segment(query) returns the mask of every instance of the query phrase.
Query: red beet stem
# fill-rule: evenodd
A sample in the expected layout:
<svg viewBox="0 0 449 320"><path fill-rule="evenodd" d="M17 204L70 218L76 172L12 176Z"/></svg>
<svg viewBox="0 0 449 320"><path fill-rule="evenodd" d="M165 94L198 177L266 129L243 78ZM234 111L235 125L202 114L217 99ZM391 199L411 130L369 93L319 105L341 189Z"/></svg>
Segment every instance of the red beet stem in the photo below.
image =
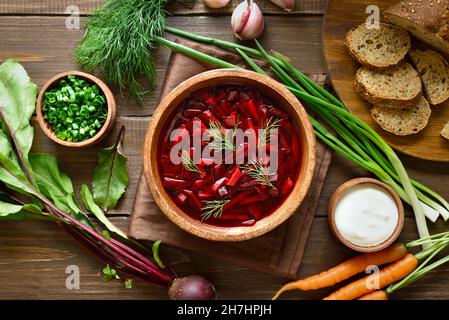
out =
<svg viewBox="0 0 449 320"><path fill-rule="evenodd" d="M117 245L108 241L105 238L90 227L85 225L65 212L60 209L43 195L32 185L34 182L30 174L28 177L28 183L24 182L17 176L2 164L0 164L11 176L15 178L17 182L25 187L46 207L48 211L56 216L64 219L69 222L71 226L78 228L80 232L74 232L73 234L79 235L76 239L82 244L90 244L100 252L108 251L113 257L121 260L121 263L126 264L132 269L138 269L120 257L121 256L135 263L156 276L162 282L171 283L172 281L171 275L163 272L159 269L157 265L148 260L143 263L134 257L140 255L139 253L123 244ZM123 125L120 130L116 145L120 144L123 138L125 129ZM0 114L11 133L9 124L7 120L4 116L3 111L0 106ZM15 147L20 156L20 152L13 133L12 138ZM105 245L105 249L101 250L101 246L94 241L97 240ZM22 156L21 160L23 167L28 167ZM92 248L91 252L96 256L98 255ZM108 257L104 260L111 261L112 259ZM67 224L67 228L64 230L69 230L69 224Z"/></svg>
<svg viewBox="0 0 449 320"><path fill-rule="evenodd" d="M121 273L123 273L133 278L137 278L140 280L161 286L162 287L167 287L171 282L164 281L157 277L153 274L148 274L148 273L137 268L132 266L130 268L128 263L115 255L94 241L89 237L82 233L82 231L73 226L67 225L63 225L63 229L88 252L100 261L109 265L113 268L117 269ZM112 260L111 255L115 257Z"/></svg>
<svg viewBox="0 0 449 320"><path fill-rule="evenodd" d="M134 255L138 252L128 247L126 252L121 248L105 239L104 237L89 227L83 224L58 208L56 206L43 196L36 192L36 196L45 204L51 208L53 212L57 213L59 216L68 220L77 227L85 232L111 249L118 254L144 268L149 268L153 269L153 272L164 281L170 282L172 280L170 276L164 273L159 270L157 265L150 261L148 266L129 254L128 255L128 251ZM35 188L29 187L33 189Z"/></svg>

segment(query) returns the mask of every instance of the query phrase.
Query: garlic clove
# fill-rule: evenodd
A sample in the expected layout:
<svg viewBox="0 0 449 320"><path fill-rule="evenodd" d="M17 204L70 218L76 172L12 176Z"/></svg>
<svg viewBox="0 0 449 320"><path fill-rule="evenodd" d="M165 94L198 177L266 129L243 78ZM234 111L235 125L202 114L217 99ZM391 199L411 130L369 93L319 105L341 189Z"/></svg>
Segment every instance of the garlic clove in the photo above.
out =
<svg viewBox="0 0 449 320"><path fill-rule="evenodd" d="M234 33L238 39L245 40L249 40L254 39L258 37L263 33L264 27L264 20L262 12L258 6L251 0L245 0L236 7L232 15L231 23Z"/></svg>
<svg viewBox="0 0 449 320"><path fill-rule="evenodd" d="M203 3L208 7L213 9L217 9L222 8L229 4L230 2L230 0L203 0Z"/></svg>
<svg viewBox="0 0 449 320"><path fill-rule="evenodd" d="M295 0L269 0L273 3L286 10L286 11L290 11L294 8L295 4Z"/></svg>

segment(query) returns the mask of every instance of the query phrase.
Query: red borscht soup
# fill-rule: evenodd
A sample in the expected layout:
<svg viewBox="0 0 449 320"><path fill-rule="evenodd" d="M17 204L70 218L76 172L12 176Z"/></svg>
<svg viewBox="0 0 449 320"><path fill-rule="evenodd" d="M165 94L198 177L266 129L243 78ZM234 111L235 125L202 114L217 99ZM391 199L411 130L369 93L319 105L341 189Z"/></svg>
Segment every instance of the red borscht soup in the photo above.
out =
<svg viewBox="0 0 449 320"><path fill-rule="evenodd" d="M231 84L202 89L193 93L183 101L165 126L160 137L158 152L158 164L163 186L174 202L186 213L193 218L208 224L225 227L250 226L271 214L281 205L291 192L299 175L301 152L300 140L288 113L279 105L269 99L256 89Z"/></svg>

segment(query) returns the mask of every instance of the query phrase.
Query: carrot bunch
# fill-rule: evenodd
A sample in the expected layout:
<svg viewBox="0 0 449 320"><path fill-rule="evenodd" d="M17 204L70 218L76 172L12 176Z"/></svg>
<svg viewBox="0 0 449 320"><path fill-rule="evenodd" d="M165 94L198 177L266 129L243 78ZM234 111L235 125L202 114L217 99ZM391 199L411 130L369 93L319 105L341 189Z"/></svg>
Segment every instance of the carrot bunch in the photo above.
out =
<svg viewBox="0 0 449 320"><path fill-rule="evenodd" d="M351 300L371 294L376 291L376 289L384 288L402 279L415 270L419 262L415 256L411 254L406 254L404 257L392 264L387 266L378 273L374 273L370 275L355 281L352 283L340 289L328 296L323 299L325 300ZM374 285L370 286L366 285L369 283L373 284L377 282L377 287ZM371 296L370 300L374 300L375 296ZM376 282L373 277L378 277Z"/></svg>
<svg viewBox="0 0 449 320"><path fill-rule="evenodd" d="M449 256L443 258L430 265L427 264L443 249L449 245L449 232L447 232L411 242L406 245L400 244L395 244L380 252L361 254L340 264L333 268L319 274L315 275L286 284L274 295L273 300L277 299L282 293L292 290L299 290L303 291L316 290L334 285L350 278L358 274L366 271L368 267L377 266L388 265L379 271L357 280L341 288L323 299L326 300L387 300L389 296L395 291L417 280L427 273L440 265L449 261ZM424 245L427 248L415 255L408 252L408 248ZM386 288L386 290L380 290Z"/></svg>

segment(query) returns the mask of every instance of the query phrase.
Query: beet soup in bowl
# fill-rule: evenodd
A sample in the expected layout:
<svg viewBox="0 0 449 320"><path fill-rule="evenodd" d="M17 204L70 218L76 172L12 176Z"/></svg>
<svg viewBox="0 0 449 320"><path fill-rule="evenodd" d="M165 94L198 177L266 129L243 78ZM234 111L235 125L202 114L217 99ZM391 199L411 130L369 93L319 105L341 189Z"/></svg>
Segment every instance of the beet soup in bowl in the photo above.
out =
<svg viewBox="0 0 449 320"><path fill-rule="evenodd" d="M187 232L206 239L217 241L243 241L262 235L280 225L295 213L307 194L313 177L316 161L316 143L312 125L305 110L296 97L277 81L251 71L236 69L219 69L202 73L183 82L170 92L161 102L155 112L146 135L143 152L144 158L144 172L147 184L158 206L169 219Z"/></svg>

